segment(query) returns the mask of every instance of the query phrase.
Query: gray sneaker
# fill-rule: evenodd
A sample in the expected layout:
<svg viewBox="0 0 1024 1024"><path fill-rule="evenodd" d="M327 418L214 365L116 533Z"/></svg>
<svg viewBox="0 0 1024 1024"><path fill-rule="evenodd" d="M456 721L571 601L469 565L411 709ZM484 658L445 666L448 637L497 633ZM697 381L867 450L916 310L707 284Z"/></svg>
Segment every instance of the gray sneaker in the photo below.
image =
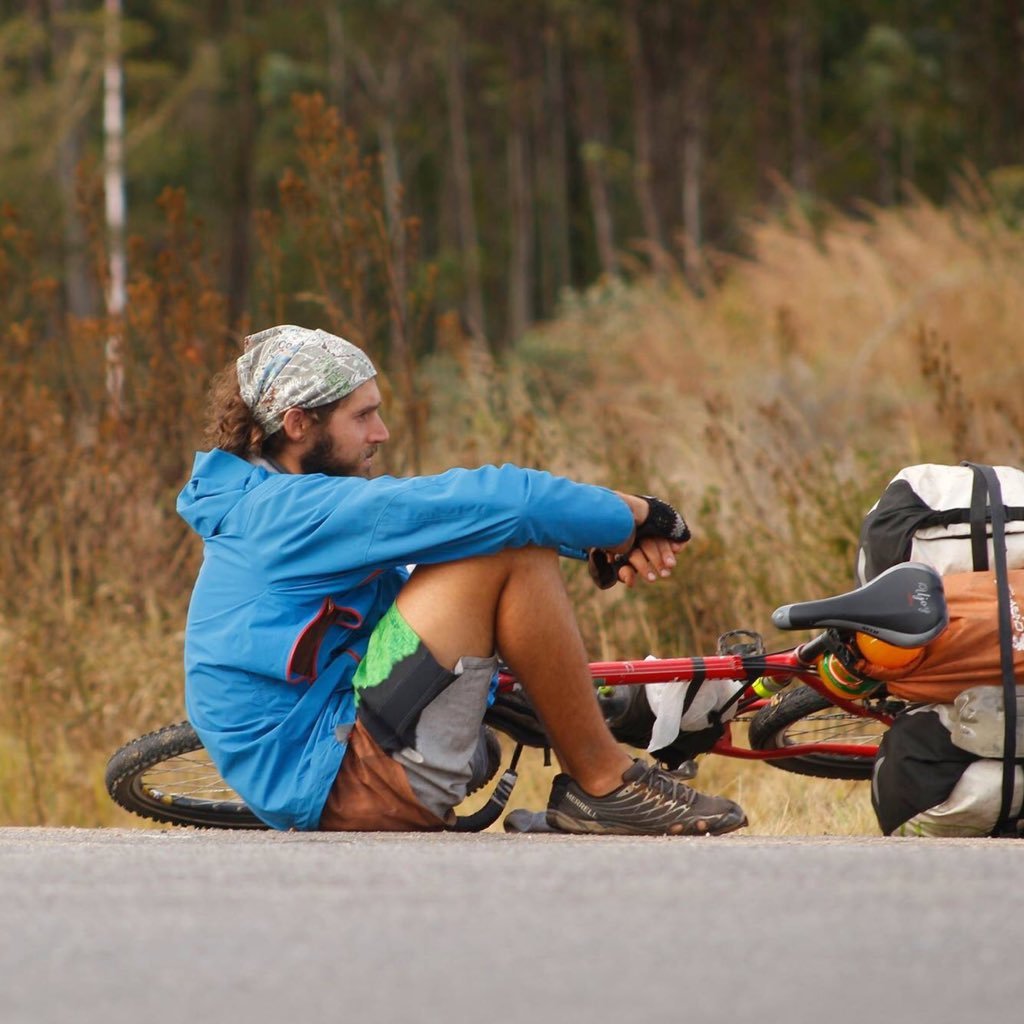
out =
<svg viewBox="0 0 1024 1024"><path fill-rule="evenodd" d="M721 834L733 831L747 824L745 813L737 804L725 798L701 795L669 772L638 759L623 775L623 785L606 796L597 797L587 794L568 775L560 774L554 779L546 815L547 824L562 832L625 835L688 835Z"/></svg>
<svg viewBox="0 0 1024 1024"><path fill-rule="evenodd" d="M545 811L533 811L523 808L518 808L509 812L504 819L503 828L506 833L554 833L559 831L547 823Z"/></svg>

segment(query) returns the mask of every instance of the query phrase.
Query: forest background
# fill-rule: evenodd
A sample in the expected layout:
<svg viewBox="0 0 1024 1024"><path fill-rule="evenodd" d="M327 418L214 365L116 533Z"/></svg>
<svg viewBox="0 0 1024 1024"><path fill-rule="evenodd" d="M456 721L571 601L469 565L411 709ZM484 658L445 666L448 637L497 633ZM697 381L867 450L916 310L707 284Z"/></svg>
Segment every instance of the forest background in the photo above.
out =
<svg viewBox="0 0 1024 1024"><path fill-rule="evenodd" d="M0 0L0 407L7 441L0 512L0 823L128 824L102 791L105 758L129 737L182 717L181 630L201 550L173 509L201 435L205 386L251 330L286 321L319 326L364 345L382 368L393 438L383 462L396 475L506 459L676 500L696 532L677 580L630 595L595 593L574 565L566 570L593 658L708 652L724 629L765 627L772 606L849 588L858 521L902 464L970 458L1021 464L1024 234L1024 4L1019 0L517 0L368 0L189 4L180 0ZM741 798L757 832L873 830L862 786L785 779L771 769L724 766L704 784Z"/></svg>

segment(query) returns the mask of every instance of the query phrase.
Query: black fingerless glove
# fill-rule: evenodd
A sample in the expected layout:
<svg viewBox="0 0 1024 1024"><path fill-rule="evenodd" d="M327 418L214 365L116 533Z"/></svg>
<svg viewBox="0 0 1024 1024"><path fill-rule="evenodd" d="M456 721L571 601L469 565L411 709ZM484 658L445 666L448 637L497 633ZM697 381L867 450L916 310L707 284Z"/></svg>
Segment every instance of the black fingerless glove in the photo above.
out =
<svg viewBox="0 0 1024 1024"><path fill-rule="evenodd" d="M640 495L649 505L649 515L638 528L636 534L636 542L651 537L663 538L680 543L685 543L690 539L691 534L687 524L679 512L671 504L652 496Z"/></svg>
<svg viewBox="0 0 1024 1024"><path fill-rule="evenodd" d="M637 495L649 503L649 515L636 529L634 548L643 540L649 538L663 538L683 544L690 539L691 534L687 524L679 512L669 503L650 495ZM608 589L618 583L618 572L628 561L629 553L613 558L600 548L591 550L589 558L590 573L597 586L602 589Z"/></svg>

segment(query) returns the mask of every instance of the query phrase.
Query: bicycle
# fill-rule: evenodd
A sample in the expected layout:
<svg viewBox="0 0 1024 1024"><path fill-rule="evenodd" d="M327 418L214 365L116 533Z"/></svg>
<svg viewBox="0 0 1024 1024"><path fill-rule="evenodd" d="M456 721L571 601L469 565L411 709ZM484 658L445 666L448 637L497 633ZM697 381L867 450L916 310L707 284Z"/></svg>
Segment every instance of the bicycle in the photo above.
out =
<svg viewBox="0 0 1024 1024"><path fill-rule="evenodd" d="M777 629L820 631L809 641L775 653L766 653L761 635L742 629L722 635L716 655L591 663L590 668L606 720L611 724L623 713L622 691L642 683L697 682L713 679L735 680L743 684L718 714L720 734L707 753L729 757L762 760L785 771L825 778L869 779L880 736L905 704L888 696L883 685L861 673L867 643L898 652L917 651L943 631L949 619L941 578L933 569L913 562L894 566L858 590L823 599L785 605L773 611L772 620ZM222 780L189 722L178 722L133 740L116 751L107 764L105 783L111 798L126 810L159 822L210 828L263 829L267 827ZM484 827L498 816L515 780L515 765L523 746L547 747L546 737L513 675L501 671L495 703L484 720L515 739L519 747L490 802L465 829ZM734 728L739 723L747 724L747 747L736 742Z"/></svg>

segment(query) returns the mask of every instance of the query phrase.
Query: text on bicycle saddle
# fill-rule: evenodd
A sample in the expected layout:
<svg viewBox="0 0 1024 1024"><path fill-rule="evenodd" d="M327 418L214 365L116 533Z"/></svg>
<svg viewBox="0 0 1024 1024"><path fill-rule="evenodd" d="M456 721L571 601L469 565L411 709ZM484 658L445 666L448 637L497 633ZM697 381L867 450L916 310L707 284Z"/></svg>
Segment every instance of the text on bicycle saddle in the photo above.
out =
<svg viewBox="0 0 1024 1024"><path fill-rule="evenodd" d="M902 563L887 570L860 589L822 600L783 605L772 613L772 623L780 629L815 629L831 626L859 631L899 647L920 647L937 637L948 623L948 613L941 576L931 568L919 563Z"/></svg>

